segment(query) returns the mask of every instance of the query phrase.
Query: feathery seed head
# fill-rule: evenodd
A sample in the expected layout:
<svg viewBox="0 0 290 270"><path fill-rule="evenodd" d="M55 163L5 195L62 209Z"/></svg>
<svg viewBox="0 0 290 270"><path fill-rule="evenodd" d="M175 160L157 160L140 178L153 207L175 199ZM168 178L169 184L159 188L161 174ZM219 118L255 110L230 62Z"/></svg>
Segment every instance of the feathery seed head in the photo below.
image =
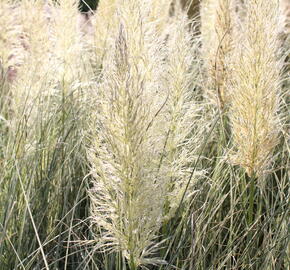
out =
<svg viewBox="0 0 290 270"><path fill-rule="evenodd" d="M205 69L205 80L207 81L206 94L214 103L219 105L222 109L224 106L229 104L231 92L228 88L228 81L231 71L231 57L233 37L234 11L235 6L233 0L204 0L201 4L201 28L202 52Z"/></svg>
<svg viewBox="0 0 290 270"><path fill-rule="evenodd" d="M90 192L92 204L91 210L93 223L100 227L100 240L104 247L122 252L131 267L135 266L160 263L161 261L153 256L159 246L155 242L156 234L160 227L162 219L164 190L162 178L159 178L152 160L152 141L148 131L153 109L152 83L155 64L151 57L155 50L153 40L146 20L148 15L148 5L142 1L135 1L131 0L119 2L117 15L120 22L114 46L109 47L104 62L102 74L103 81L100 83L98 95L100 99L97 124L92 154L90 159L94 178L93 183L93 188Z"/></svg>
<svg viewBox="0 0 290 270"><path fill-rule="evenodd" d="M247 13L245 20L245 25L242 34L243 40L243 44L236 44L235 61L233 76L233 83L232 87L233 93L230 116L232 125L234 143L236 151L234 161L246 169L247 173L250 175L262 176L269 167L272 159L272 152L278 140L279 126L278 108L279 104L281 62L278 55L279 45L278 35L279 29L279 15L278 2L275 0L270 0L266 3L262 0L250 0L246 3Z"/></svg>

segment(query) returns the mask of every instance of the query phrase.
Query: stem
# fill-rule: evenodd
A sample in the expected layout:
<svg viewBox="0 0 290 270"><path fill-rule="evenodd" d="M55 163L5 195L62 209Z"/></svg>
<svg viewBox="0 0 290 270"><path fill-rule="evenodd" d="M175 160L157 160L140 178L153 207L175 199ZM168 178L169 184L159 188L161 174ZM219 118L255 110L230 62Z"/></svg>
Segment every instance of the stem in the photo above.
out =
<svg viewBox="0 0 290 270"><path fill-rule="evenodd" d="M252 176L250 179L251 182L250 185L249 203L248 222L249 227L253 222L253 218L254 210L253 212L254 205L255 189L255 184L254 182L255 180Z"/></svg>
<svg viewBox="0 0 290 270"><path fill-rule="evenodd" d="M134 257L132 253L130 255L130 265L129 263L130 270L137 270L136 266L134 262Z"/></svg>

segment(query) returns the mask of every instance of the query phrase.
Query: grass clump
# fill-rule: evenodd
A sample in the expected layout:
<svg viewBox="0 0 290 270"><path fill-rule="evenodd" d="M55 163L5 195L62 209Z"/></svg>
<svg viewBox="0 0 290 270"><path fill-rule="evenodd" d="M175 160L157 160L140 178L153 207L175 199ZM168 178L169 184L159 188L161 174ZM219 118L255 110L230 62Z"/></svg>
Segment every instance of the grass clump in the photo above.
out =
<svg viewBox="0 0 290 270"><path fill-rule="evenodd" d="M99 1L97 10L81 15L79 1L69 0L50 1L30 0L16 1L0 0L0 265L0 269L58 269L115 270L224 269L283 270L289 268L289 128L287 57L289 52L287 30L281 7L276 0L222 1L202 1L199 6L196 1L149 1L133 0Z"/></svg>

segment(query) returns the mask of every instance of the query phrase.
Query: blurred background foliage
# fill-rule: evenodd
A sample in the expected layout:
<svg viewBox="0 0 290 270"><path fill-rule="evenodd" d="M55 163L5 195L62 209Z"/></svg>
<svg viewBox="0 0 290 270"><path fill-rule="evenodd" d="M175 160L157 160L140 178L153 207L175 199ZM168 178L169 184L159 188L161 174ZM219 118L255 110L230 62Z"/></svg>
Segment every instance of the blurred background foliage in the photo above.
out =
<svg viewBox="0 0 290 270"><path fill-rule="evenodd" d="M79 7L80 11L84 13L87 12L88 12L92 10L96 10L99 2L99 0L80 0Z"/></svg>

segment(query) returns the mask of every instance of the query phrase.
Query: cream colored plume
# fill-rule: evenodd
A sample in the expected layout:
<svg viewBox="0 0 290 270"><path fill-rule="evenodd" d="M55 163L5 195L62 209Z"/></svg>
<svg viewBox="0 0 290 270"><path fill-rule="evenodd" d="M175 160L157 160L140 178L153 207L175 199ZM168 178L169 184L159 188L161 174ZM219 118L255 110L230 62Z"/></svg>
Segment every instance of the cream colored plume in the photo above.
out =
<svg viewBox="0 0 290 270"><path fill-rule="evenodd" d="M220 109L229 104L230 96L230 89L227 89L228 85L228 77L230 76L231 66L232 38L233 39L232 35L234 19L234 4L233 0L203 0L201 3L201 30L202 52L205 70L205 79L207 82L205 92L208 98L212 100L213 103L219 105Z"/></svg>
<svg viewBox="0 0 290 270"><path fill-rule="evenodd" d="M103 80L98 86L96 101L100 102L96 106L93 144L90 155L90 160L92 167L93 187L90 191L92 223L98 228L96 235L96 242L101 249L119 251L127 260L130 269L137 269L139 265L156 264L163 262L155 256L159 243L154 241L161 225L164 196L164 184L161 178L157 177L156 168L153 161L154 157L154 143L148 131L152 117L156 113L153 100L158 93L158 87L155 66L160 68L158 44L155 40L154 33L151 28L153 22L148 22L148 3L140 0L127 0L120 2L116 16L117 28L115 39L107 49L105 60L103 64L102 75Z"/></svg>
<svg viewBox="0 0 290 270"><path fill-rule="evenodd" d="M240 42L235 43L236 48L234 57L235 61L234 69L232 75L233 82L232 87L233 95L230 114L229 114L232 125L235 152L234 157L234 163L238 164L244 168L250 176L260 176L266 173L271 167L271 162L273 159L273 151L278 141L279 127L279 116L278 114L279 106L281 61L279 59L279 19L280 15L279 10L278 1L274 0L249 0L246 4L246 9L247 15L245 19L245 23Z"/></svg>

